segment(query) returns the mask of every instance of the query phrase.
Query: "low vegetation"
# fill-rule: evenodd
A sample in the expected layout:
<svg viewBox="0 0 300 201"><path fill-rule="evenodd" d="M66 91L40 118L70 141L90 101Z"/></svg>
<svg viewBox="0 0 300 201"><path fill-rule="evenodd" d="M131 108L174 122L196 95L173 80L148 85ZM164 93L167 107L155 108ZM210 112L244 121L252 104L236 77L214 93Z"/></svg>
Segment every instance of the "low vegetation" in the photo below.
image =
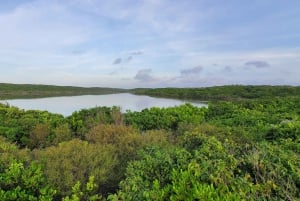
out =
<svg viewBox="0 0 300 201"><path fill-rule="evenodd" d="M237 86L229 86L223 94L221 100L210 102L208 108L199 108L188 104L170 108L151 108L138 112L129 111L123 114L118 107L99 107L78 111L67 117L40 111L26 111L0 103L0 200L63 200L67 201L92 200L137 200L279 200L300 200L300 94L297 87L265 87L271 89L268 95L261 95L262 87L251 87L251 94L243 95L244 89L238 93ZM218 99L213 92L209 95L214 101ZM188 90L191 95L193 89L176 89L180 91ZM161 94L168 89L159 89ZM220 89L209 88L208 91ZM285 88L289 93L283 92Z"/></svg>
<svg viewBox="0 0 300 201"><path fill-rule="evenodd" d="M206 101L204 100L215 101L221 101L219 100L231 101L260 98L288 97L293 96L299 96L300 92L300 87L284 86L267 86L269 85L261 86L256 86L248 85L250 86L238 85L233 85L231 86L220 86L201 88L154 88L156 89L143 88L135 89L131 90L132 93L153 96L170 98L185 99L192 99Z"/></svg>
<svg viewBox="0 0 300 201"><path fill-rule="evenodd" d="M86 88L82 87L64 86L43 85L23 84L14 84L0 83L0 100L14 99L21 98L38 98L47 97L64 96L87 95L96 95L109 94L126 92L127 90L123 89L111 88L104 88L96 87Z"/></svg>

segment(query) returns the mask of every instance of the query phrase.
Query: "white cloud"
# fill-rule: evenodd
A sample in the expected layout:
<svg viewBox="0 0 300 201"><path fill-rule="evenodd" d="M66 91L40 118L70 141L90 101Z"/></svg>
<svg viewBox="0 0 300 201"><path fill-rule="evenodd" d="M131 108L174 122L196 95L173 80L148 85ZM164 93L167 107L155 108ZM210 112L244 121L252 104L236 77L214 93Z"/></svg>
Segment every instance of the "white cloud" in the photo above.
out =
<svg viewBox="0 0 300 201"><path fill-rule="evenodd" d="M42 1L38 1L21 5L10 12L1 14L0 17L1 34L0 41L3 48L11 49L36 50L38 49L43 50L51 50L66 47L72 45L78 45L87 41L90 36L86 30L88 30L88 23L70 12L64 5L53 3L46 3Z"/></svg>
<svg viewBox="0 0 300 201"><path fill-rule="evenodd" d="M254 13L244 4L230 2L225 5L206 0L202 1L185 1L175 2L170 0L116 1L102 0L68 0L60 1L32 0L18 5L13 9L0 11L0 66L1 72L0 79L7 82L17 82L21 80L29 82L44 82L48 84L64 83L69 86L68 82L86 85L95 83L108 85L112 82L120 87L137 86L143 86L143 81L147 81L147 86L193 86L210 85L225 83L276 83L280 80L284 83L299 83L300 67L299 32L295 25L299 24L298 12L299 8L289 5L279 13L263 10L264 6L268 7L271 3L259 4L257 0L252 8L261 9L257 18L253 18ZM260 67L269 65L269 68L245 68L246 63L252 66ZM277 19L284 28L270 23ZM141 66L147 66L148 69L139 70ZM206 68L197 67L190 68L199 64ZM281 9L275 5L275 10ZM118 63L123 65L112 65ZM66 79L61 78L66 75Z"/></svg>

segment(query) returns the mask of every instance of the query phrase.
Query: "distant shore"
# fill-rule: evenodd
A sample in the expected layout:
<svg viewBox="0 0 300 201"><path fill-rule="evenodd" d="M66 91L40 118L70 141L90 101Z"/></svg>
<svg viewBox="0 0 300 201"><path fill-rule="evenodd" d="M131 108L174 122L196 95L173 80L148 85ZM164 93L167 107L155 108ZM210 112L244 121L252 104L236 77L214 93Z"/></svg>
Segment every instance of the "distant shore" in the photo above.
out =
<svg viewBox="0 0 300 201"><path fill-rule="evenodd" d="M176 99L187 100L216 101L220 100L229 101L237 101L247 99L265 98L284 97L295 97L300 96L300 86L278 86L262 85L258 86L250 85L236 85L218 86L198 88L147 88L125 89L118 88L96 87L86 87L64 86L46 85L24 84L16 84L0 83L0 100L30 98L56 97L63 96L90 95L115 94L116 93L130 93L138 95L146 95L156 97L172 98Z"/></svg>
<svg viewBox="0 0 300 201"><path fill-rule="evenodd" d="M111 88L92 87L88 88L84 87L64 86L46 85L23 84L14 84L0 83L0 100L12 99L29 98L35 98L52 97L65 96L88 95L95 95L110 94L127 92L129 91L125 89Z"/></svg>

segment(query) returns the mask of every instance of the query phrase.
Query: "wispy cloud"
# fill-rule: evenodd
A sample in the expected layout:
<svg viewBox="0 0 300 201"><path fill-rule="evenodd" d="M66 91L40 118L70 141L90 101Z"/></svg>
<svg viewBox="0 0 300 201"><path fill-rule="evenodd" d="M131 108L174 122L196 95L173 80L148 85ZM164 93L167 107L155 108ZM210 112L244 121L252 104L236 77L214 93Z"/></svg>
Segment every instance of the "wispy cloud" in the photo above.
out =
<svg viewBox="0 0 300 201"><path fill-rule="evenodd" d="M129 62L134 58L131 56L129 56L129 58L128 56L126 60Z"/></svg>
<svg viewBox="0 0 300 201"><path fill-rule="evenodd" d="M249 61L245 63L245 66L250 67L263 68L270 67L270 64L268 62L264 61Z"/></svg>
<svg viewBox="0 0 300 201"><path fill-rule="evenodd" d="M227 73L231 73L233 70L231 66L225 66L222 70L222 72Z"/></svg>
<svg viewBox="0 0 300 201"><path fill-rule="evenodd" d="M203 67L201 66L195 66L197 67L189 68L185 69L180 71L180 75L178 76L174 76L170 78L169 79L169 84L180 85L181 83L183 87L184 86L198 85L203 82L204 78L204 76L200 74L203 72Z"/></svg>
<svg viewBox="0 0 300 201"><path fill-rule="evenodd" d="M185 69L181 71L181 75L184 76L193 76L198 74L202 72L203 71L203 67L201 66L196 66L196 67L188 69Z"/></svg>
<svg viewBox="0 0 300 201"><path fill-rule="evenodd" d="M129 55L142 55L144 53L141 51L132 51L134 52L130 52Z"/></svg>
<svg viewBox="0 0 300 201"><path fill-rule="evenodd" d="M116 58L113 62L112 64L115 65L128 63L133 60L134 57L142 55L144 53L141 51L134 51L127 53L123 53L123 57Z"/></svg>

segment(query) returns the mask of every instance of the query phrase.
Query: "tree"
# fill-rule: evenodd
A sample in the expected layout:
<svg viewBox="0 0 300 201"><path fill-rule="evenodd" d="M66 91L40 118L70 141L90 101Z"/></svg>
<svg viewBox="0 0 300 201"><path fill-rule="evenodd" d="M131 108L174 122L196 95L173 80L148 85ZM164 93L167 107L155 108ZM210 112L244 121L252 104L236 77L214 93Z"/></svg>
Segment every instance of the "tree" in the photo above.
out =
<svg viewBox="0 0 300 201"><path fill-rule="evenodd" d="M51 144L50 143L48 139L48 138L50 134L50 129L48 124L37 124L34 129L30 132L29 137L29 146L31 149L38 148L42 148L46 147L47 143Z"/></svg>
<svg viewBox="0 0 300 201"><path fill-rule="evenodd" d="M72 139L72 133L70 127L69 129L69 124L65 123L65 124L60 125L53 129L53 133L54 137L53 142L55 144L57 144L61 142L68 141Z"/></svg>

